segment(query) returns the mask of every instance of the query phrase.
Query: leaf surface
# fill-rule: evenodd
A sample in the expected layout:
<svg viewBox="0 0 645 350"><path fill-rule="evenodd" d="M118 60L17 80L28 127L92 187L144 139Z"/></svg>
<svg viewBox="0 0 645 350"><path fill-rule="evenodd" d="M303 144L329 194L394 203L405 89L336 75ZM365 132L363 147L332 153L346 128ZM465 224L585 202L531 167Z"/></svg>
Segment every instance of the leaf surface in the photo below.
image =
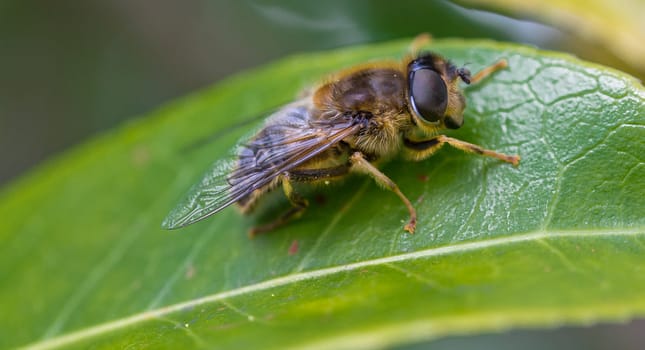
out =
<svg viewBox="0 0 645 350"><path fill-rule="evenodd" d="M397 42L296 56L233 77L211 88L170 104L133 123L99 137L47 163L5 189L0 196L0 310L0 347L69 348L158 348L369 348L457 334L474 333L517 327L550 327L558 324L624 320L645 314L645 165L645 93L642 86L629 76L567 56L508 44L456 40L435 42L431 48L474 72L504 56L511 67L466 90L468 104L465 126L449 135L495 150L523 156L519 168L445 148L424 163L393 161L382 168L416 204L420 217L415 236L401 230L408 214L397 197L361 177L309 192L312 205L302 218L270 234L249 241L245 232L255 223L264 222L285 209L286 201L277 195L259 214L244 218L231 207L205 221L174 232L160 229L161 220L205 170L250 129L239 125L287 101L329 72L371 59L402 57L408 42ZM215 135L214 141L192 148L196 141Z"/></svg>

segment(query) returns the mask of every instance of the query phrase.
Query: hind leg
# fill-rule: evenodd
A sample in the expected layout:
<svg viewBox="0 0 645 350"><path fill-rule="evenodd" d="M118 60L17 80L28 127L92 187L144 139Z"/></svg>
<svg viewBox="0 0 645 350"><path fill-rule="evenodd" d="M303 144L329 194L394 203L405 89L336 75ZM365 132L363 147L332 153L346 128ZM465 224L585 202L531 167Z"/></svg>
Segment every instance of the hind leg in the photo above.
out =
<svg viewBox="0 0 645 350"><path fill-rule="evenodd" d="M337 167L321 169L301 170L295 170L284 174L280 177L283 190L285 195L291 203L292 207L273 221L269 223L251 228L248 235L252 238L259 234L271 231L301 216L309 205L308 201L295 191L293 187L293 182L310 182L323 180L341 176L347 174L349 170L349 165L342 165Z"/></svg>
<svg viewBox="0 0 645 350"><path fill-rule="evenodd" d="M251 228L248 235L252 238L261 233L269 232L302 215L308 206L308 201L305 199L294 190L289 174L287 173L281 176L281 184L285 195L293 207L281 215L275 220L269 223Z"/></svg>

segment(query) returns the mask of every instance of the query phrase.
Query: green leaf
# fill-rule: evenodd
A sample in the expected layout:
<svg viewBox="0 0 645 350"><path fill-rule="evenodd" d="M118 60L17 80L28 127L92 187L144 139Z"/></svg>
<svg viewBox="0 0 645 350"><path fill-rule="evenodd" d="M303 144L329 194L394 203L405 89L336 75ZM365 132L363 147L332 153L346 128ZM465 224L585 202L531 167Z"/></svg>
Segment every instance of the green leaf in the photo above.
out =
<svg viewBox="0 0 645 350"><path fill-rule="evenodd" d="M523 156L519 168L447 148L422 163L393 161L382 168L416 204L420 217L415 236L401 230L408 214L396 196L377 187L370 179L355 177L335 187L320 188L309 194L312 206L299 221L251 241L245 233L253 223L263 222L285 209L286 201L279 197L260 214L244 218L232 208L177 232L160 230L161 220L189 188L249 127L229 128L291 99L299 90L331 71L370 59L402 56L408 41L296 56L228 79L213 88L168 105L145 118L93 140L49 162L5 189L0 196L0 311L0 348L29 344L36 348L159 348L369 348L459 334L484 332L517 327L550 327L563 324L624 320L645 314L645 165L645 90L632 78L607 68L582 62L569 56L507 44L455 40L436 42L431 48L474 71L505 56L511 67L466 90L469 105L464 126L450 135L495 150ZM196 141L217 134L215 141L193 149Z"/></svg>

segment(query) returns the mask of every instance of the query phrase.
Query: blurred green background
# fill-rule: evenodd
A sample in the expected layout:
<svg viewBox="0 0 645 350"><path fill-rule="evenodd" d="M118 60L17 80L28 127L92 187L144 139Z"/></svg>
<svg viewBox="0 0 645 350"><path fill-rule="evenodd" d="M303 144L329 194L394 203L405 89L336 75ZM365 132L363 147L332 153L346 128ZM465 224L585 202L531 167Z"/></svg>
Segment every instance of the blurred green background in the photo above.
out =
<svg viewBox="0 0 645 350"><path fill-rule="evenodd" d="M616 67L641 78L645 75L637 57L621 57L621 52L611 49L602 38L582 34L566 24L557 28L535 22L549 17L498 5L493 0L486 6L519 19L467 8L472 2L464 1L459 4L443 1L398 0L310 1L155 1L133 0L71 1L4 0L0 4L0 184L4 184L50 156L175 98L209 85L236 72L293 53L413 36L421 32L430 32L436 37L486 38L524 43L544 48L571 52L585 59ZM523 344L536 344L550 348L637 348L644 343L645 322L638 321L626 326L599 326L546 331L515 331L505 335L450 338L432 344L438 348L500 348L498 344ZM625 13L638 13L643 7L619 9ZM642 1L621 0L618 5ZM204 124L211 118L228 116L204 116Z"/></svg>
<svg viewBox="0 0 645 350"><path fill-rule="evenodd" d="M0 184L16 176L45 158L125 120L144 113L167 101L213 83L232 73L293 53L413 36L421 32L430 32L436 37L486 38L527 43L541 47L562 50L574 48L584 58L614 65L630 73L630 67L593 42L585 46L585 41L574 35L544 25L465 8L445 1L398 0L301 2L296 0L278 1L217 1L211 0L169 1L122 0L88 1L59 0L55 2L31 0L5 0L0 3L0 156L3 164L0 170Z"/></svg>

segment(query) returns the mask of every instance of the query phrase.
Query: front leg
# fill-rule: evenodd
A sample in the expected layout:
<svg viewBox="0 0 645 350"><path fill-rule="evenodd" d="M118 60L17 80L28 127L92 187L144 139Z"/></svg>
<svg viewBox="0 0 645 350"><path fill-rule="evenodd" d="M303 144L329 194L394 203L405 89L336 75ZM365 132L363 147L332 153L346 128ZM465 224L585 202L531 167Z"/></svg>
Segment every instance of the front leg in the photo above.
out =
<svg viewBox="0 0 645 350"><path fill-rule="evenodd" d="M508 63L506 59L501 59L490 66L486 67L477 73L472 77L468 83L476 84L487 77L495 72L503 69L508 67Z"/></svg>
<svg viewBox="0 0 645 350"><path fill-rule="evenodd" d="M414 141L407 139L404 140L404 144L406 148L406 155L411 159L418 161L428 158L430 156L439 149L446 143L456 148L469 153L473 153L498 159L512 164L515 166L519 166L520 156L518 155L508 155L483 148L477 145L442 135L438 135L428 140L420 141Z"/></svg>

